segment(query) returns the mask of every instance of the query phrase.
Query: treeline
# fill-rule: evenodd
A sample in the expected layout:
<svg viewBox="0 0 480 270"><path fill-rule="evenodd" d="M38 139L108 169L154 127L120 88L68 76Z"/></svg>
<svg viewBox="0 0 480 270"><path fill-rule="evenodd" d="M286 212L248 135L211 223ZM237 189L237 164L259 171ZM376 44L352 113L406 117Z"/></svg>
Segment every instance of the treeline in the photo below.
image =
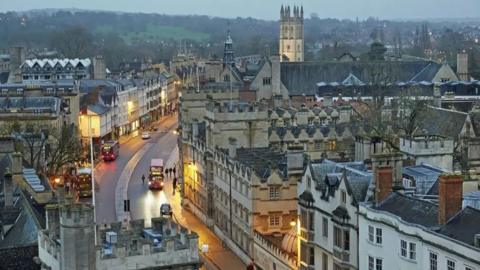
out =
<svg viewBox="0 0 480 270"><path fill-rule="evenodd" d="M0 49L16 45L21 45L34 49L52 49L67 57L83 57L101 54L105 56L108 66L115 70L121 62L148 59L155 61L170 59L181 45L203 57L215 55L221 57L227 30L230 29L237 55L266 54L278 51L279 21L268 21L249 18L239 18L231 19L203 16L175 16L156 14L85 11L52 11L41 10L23 13L0 13ZM400 39L405 49L414 43L416 30L422 22L408 22L380 20L372 18L363 21L353 20L321 19L313 13L305 22L305 33L307 53L306 59L327 60L346 50L358 55L368 50L368 45L377 37L381 37L382 43L392 45ZM436 22L428 24L432 37L445 42L437 46L445 50L457 50L465 44L465 33L460 34L461 40L455 39L455 44L451 44L451 35L462 31L466 26L479 25L478 23L464 22Z"/></svg>

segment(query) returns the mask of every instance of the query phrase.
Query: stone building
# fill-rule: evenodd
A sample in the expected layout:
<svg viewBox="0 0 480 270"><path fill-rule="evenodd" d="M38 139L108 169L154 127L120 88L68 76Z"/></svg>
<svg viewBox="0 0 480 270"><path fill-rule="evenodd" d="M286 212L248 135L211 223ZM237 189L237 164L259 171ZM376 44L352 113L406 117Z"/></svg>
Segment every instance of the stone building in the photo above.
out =
<svg viewBox="0 0 480 270"><path fill-rule="evenodd" d="M303 6L300 7L294 6L292 12L290 6L285 7L282 5L280 13L280 36L279 53L283 61L294 62L304 62L304 17Z"/></svg>
<svg viewBox="0 0 480 270"><path fill-rule="evenodd" d="M144 225L144 220L131 221L127 228L123 228L120 222L100 228L96 245L94 237L93 209L90 205L74 203L67 197L65 203L47 206L47 224L46 229L39 232L38 236L39 258L41 262L42 269L93 269L144 269L169 268L185 270L192 270L197 269L201 266L198 250L198 235L189 232L184 228L165 218L152 218L152 227L147 229Z"/></svg>
<svg viewBox="0 0 480 270"><path fill-rule="evenodd" d="M359 247L359 269L384 269L394 265L401 269L480 269L480 229L478 225L480 221L480 211L468 206L462 209L462 176L453 174L444 174L440 176L438 202L427 201L416 197L408 196L392 191L392 170L387 167L383 172L383 176L378 179L376 202L362 203L359 209L359 239L361 239Z"/></svg>
<svg viewBox="0 0 480 270"><path fill-rule="evenodd" d="M400 151L404 153L407 159L411 159L414 160L416 165L420 165L423 163L432 164L447 171L453 171L454 142L451 140L436 136L416 136L412 138L400 138Z"/></svg>

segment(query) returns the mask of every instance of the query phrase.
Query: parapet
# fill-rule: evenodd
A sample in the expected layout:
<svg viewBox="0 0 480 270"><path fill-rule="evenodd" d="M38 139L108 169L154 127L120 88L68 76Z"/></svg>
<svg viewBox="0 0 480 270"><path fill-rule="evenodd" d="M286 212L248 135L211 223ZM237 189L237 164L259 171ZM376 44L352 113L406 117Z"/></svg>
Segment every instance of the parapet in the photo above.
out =
<svg viewBox="0 0 480 270"><path fill-rule="evenodd" d="M64 204L60 205L60 225L63 227L68 227L72 228L79 227L84 227L93 226L94 222L93 212L93 206L88 204L78 203L71 203L69 204Z"/></svg>

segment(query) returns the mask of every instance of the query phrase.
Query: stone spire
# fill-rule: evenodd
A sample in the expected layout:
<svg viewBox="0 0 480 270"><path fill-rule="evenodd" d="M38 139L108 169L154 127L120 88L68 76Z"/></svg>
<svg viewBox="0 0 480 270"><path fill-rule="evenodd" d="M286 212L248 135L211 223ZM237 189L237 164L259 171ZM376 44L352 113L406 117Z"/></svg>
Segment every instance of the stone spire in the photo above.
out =
<svg viewBox="0 0 480 270"><path fill-rule="evenodd" d="M227 37L224 46L224 53L223 62L224 66L232 66L235 64L233 44L233 41L231 37L230 31L230 27L229 26L227 33Z"/></svg>

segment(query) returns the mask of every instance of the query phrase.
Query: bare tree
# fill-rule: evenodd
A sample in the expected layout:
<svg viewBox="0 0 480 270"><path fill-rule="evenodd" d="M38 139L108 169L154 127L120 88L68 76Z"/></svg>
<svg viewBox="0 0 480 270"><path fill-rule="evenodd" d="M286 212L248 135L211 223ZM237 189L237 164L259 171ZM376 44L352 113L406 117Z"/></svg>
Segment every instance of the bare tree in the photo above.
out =
<svg viewBox="0 0 480 270"><path fill-rule="evenodd" d="M82 147L78 135L77 130L74 125L65 125L59 130L51 134L51 144L49 144L49 149L47 157L47 172L49 175L53 175L59 172L62 167L80 160L82 152Z"/></svg>

